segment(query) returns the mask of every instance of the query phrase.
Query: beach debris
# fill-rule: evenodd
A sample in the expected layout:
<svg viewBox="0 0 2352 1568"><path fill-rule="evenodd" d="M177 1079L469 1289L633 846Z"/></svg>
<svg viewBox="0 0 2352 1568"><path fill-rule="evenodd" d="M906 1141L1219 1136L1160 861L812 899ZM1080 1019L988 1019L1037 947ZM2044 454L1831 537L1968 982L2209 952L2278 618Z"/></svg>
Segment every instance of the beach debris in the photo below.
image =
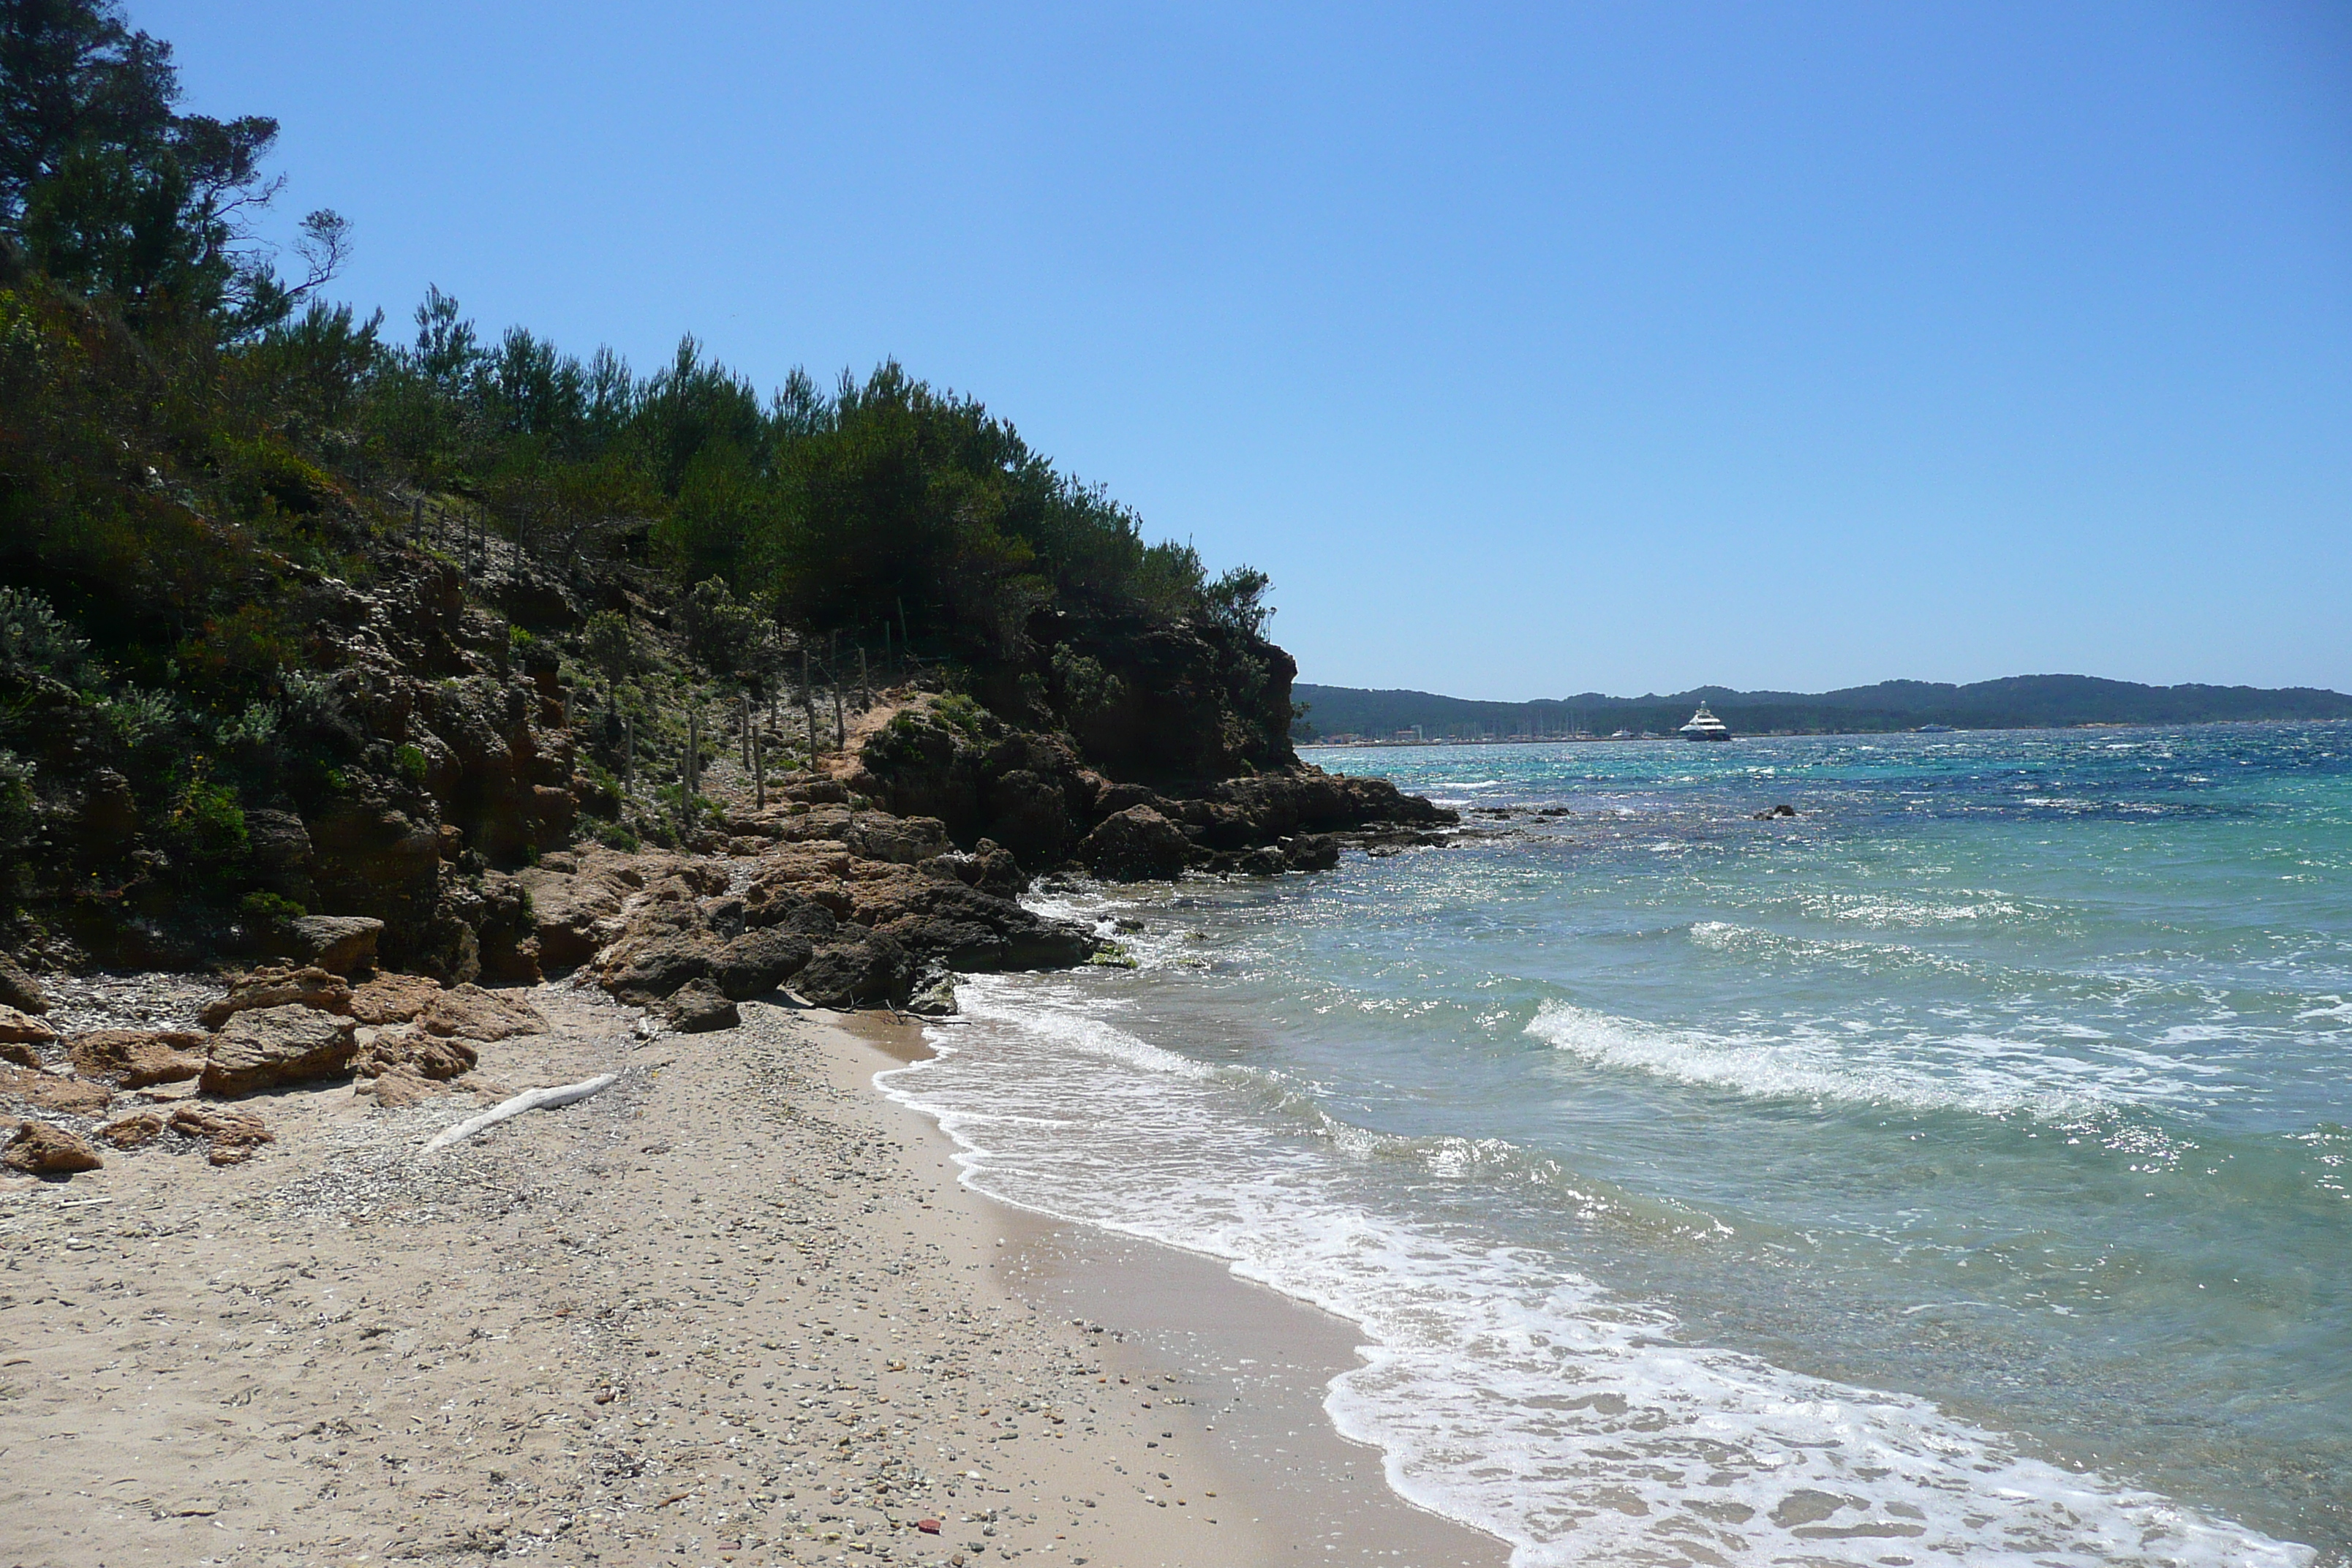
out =
<svg viewBox="0 0 2352 1568"><path fill-rule="evenodd" d="M104 1163L94 1148L80 1139L46 1122L28 1121L18 1123L10 1141L0 1153L0 1165L14 1171L37 1175L61 1175L101 1168Z"/></svg>
<svg viewBox="0 0 2352 1568"><path fill-rule="evenodd" d="M168 1123L173 1131L185 1137L208 1142L208 1162L216 1166L242 1163L250 1158L259 1145L276 1141L257 1113L234 1108L191 1102L174 1110Z"/></svg>
<svg viewBox="0 0 2352 1568"><path fill-rule="evenodd" d="M48 999L39 984L6 953L0 953L0 1005L31 1014L45 1014L49 1008Z"/></svg>
<svg viewBox="0 0 2352 1568"><path fill-rule="evenodd" d="M549 1026L543 1016L528 1001L501 995L468 983L436 995L419 1016L420 1026L432 1035L495 1042L516 1035L546 1033Z"/></svg>
<svg viewBox="0 0 2352 1568"><path fill-rule="evenodd" d="M927 1518L916 1521L916 1527L919 1531L936 1536L941 1532L942 1523L939 1519Z"/></svg>
<svg viewBox="0 0 2352 1568"><path fill-rule="evenodd" d="M442 992L441 983L428 976L396 973L378 973L352 991L351 1014L362 1025L385 1026L408 1023L415 1020Z"/></svg>
<svg viewBox="0 0 2352 1568"><path fill-rule="evenodd" d="M297 956L304 963L345 977L372 969L383 922L374 918L348 916L305 916L288 921L283 931L299 950Z"/></svg>
<svg viewBox="0 0 2352 1568"><path fill-rule="evenodd" d="M214 1039L200 1079L203 1092L218 1095L238 1095L348 1071L357 1048L352 1020L301 1004L287 1004L237 1013Z"/></svg>
<svg viewBox="0 0 2352 1568"><path fill-rule="evenodd" d="M206 1005L198 1016L207 1029L221 1030L234 1016L246 1012L296 1005L333 1014L349 1014L352 992L343 979L322 968L278 965L260 968L233 979L230 994Z"/></svg>
<svg viewBox="0 0 2352 1568"><path fill-rule="evenodd" d="M66 1043L68 1057L77 1073L107 1080L127 1089L137 1089L196 1078L204 1068L206 1037L194 1032L102 1029L72 1036Z"/></svg>
<svg viewBox="0 0 2352 1568"><path fill-rule="evenodd" d="M426 1143L423 1151L429 1153L467 1139L491 1126L536 1109L559 1107L588 1099L614 1084L618 1075L605 1074L579 1083L526 1090L483 1112L444 1130Z"/></svg>

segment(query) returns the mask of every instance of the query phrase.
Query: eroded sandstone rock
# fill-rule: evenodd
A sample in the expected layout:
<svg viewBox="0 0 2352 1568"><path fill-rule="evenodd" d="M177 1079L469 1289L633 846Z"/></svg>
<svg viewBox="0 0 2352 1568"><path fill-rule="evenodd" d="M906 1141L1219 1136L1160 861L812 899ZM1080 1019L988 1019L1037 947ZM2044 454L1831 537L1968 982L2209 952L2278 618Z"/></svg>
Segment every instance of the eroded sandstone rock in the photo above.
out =
<svg viewBox="0 0 2352 1568"><path fill-rule="evenodd" d="M350 1018L295 1003L248 1010L235 1015L213 1039L201 1079L201 1089L207 1094L239 1095L348 1072L356 1049L354 1026Z"/></svg>
<svg viewBox="0 0 2352 1568"><path fill-rule="evenodd" d="M230 994L207 1005L198 1016L207 1028L218 1030L243 1012L297 1005L328 1013L350 1014L352 990L343 978L320 967L278 965L261 968L233 979Z"/></svg>
<svg viewBox="0 0 2352 1568"><path fill-rule="evenodd" d="M248 1161L259 1145L276 1141L258 1114L247 1110L194 1102L176 1108L169 1119L170 1129L185 1137L203 1140L208 1143L207 1161L217 1167Z"/></svg>
<svg viewBox="0 0 2352 1568"><path fill-rule="evenodd" d="M104 1163L95 1149L81 1139L45 1122L31 1120L18 1124L4 1150L0 1150L0 1167L36 1175L63 1175L101 1168Z"/></svg>
<svg viewBox="0 0 2352 1568"><path fill-rule="evenodd" d="M379 973L352 990L350 1009L353 1020L363 1026L388 1026L409 1023L421 1015L443 989L440 982L428 976L394 973Z"/></svg>
<svg viewBox="0 0 2352 1568"><path fill-rule="evenodd" d="M378 942L385 926L383 921L371 917L351 916L306 916L288 922L286 932L298 950L295 955L299 962L344 977L364 973L373 967Z"/></svg>
<svg viewBox="0 0 2352 1568"><path fill-rule="evenodd" d="M34 1070L16 1066L0 1067L0 1102L16 1102L36 1109L70 1115L95 1115L112 1102L113 1093L106 1085L83 1079Z"/></svg>
<svg viewBox="0 0 2352 1568"><path fill-rule="evenodd" d="M10 1005L0 1005L0 1047L10 1045L42 1045L53 1043L58 1038L58 1032L45 1020L32 1016ZM36 1055L25 1065L36 1065L39 1059ZM6 1059L25 1059L9 1053Z"/></svg>
<svg viewBox="0 0 2352 1568"><path fill-rule="evenodd" d="M381 1029L362 1042L352 1063L355 1076L365 1079L400 1072L428 1079L444 1080L462 1076L478 1065L478 1054L474 1045L466 1039L432 1034L410 1026Z"/></svg>
<svg viewBox="0 0 2352 1568"><path fill-rule="evenodd" d="M168 1123L163 1112L150 1110L133 1112L112 1121L99 1128L95 1136L120 1149L128 1150L142 1147L160 1137Z"/></svg>
<svg viewBox="0 0 2352 1568"><path fill-rule="evenodd" d="M518 1035L545 1033L549 1027L543 1016L527 1000L498 994L468 983L440 994L417 1019L421 1028L428 1034L480 1041L494 1041Z"/></svg>
<svg viewBox="0 0 2352 1568"><path fill-rule="evenodd" d="M89 1078L104 1079L129 1089L197 1078L203 1069L208 1039L201 1034L179 1031L102 1030L76 1035L67 1041L67 1054L75 1070Z"/></svg>

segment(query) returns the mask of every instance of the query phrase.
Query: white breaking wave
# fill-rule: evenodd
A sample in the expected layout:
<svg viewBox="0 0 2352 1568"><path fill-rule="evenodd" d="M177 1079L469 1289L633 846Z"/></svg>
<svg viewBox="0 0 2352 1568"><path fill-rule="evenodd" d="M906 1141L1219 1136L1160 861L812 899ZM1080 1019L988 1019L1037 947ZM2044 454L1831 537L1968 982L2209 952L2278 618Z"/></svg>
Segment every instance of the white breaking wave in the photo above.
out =
<svg viewBox="0 0 2352 1568"><path fill-rule="evenodd" d="M1787 1372L1753 1357L1681 1342L1675 1320L1654 1307L1620 1300L1540 1253L1481 1247L1351 1198L1360 1164L1342 1149L1249 1109L1263 1076L1206 1068L1119 1029L1089 1009L1082 982L987 977L964 984L965 1028L933 1031L941 1057L880 1077L892 1096L937 1117L960 1143L966 1183L1021 1205L1227 1259L1236 1273L1359 1322L1370 1342L1367 1365L1335 1379L1326 1406L1343 1433L1381 1447L1390 1482L1404 1497L1510 1542L1517 1568L1605 1562L1667 1565L1929 1563L2011 1568L2293 1568L2312 1554L2140 1489L2053 1466L1916 1398L1863 1391ZM1566 1037L1598 1041L1597 1016L1548 1012ZM1611 1019L1621 1053L1633 1038Z"/></svg>
<svg viewBox="0 0 2352 1568"><path fill-rule="evenodd" d="M1543 1004L1525 1032L1595 1066L1634 1070L1688 1084L1723 1088L1755 1096L1840 1100L1864 1105L1899 1105L1920 1110L1956 1110L1992 1116L2022 1113L2056 1121L2137 1104L2205 1104L2225 1087L2190 1082L2199 1072L2168 1058L2107 1047L2079 1057L2055 1044L1963 1033L1948 1037L1838 1032L1801 1025L1775 1036L1659 1026L1553 1001Z"/></svg>

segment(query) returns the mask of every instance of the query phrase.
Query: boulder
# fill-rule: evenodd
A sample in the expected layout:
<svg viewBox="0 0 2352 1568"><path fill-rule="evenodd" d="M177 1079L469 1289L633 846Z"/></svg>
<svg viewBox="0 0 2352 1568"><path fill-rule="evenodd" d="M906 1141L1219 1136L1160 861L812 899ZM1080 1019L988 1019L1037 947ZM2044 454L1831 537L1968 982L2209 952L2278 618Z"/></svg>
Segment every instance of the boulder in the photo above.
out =
<svg viewBox="0 0 2352 1568"><path fill-rule="evenodd" d="M49 1003L37 983L8 955L0 952L0 1004L31 1015L48 1012Z"/></svg>
<svg viewBox="0 0 2352 1568"><path fill-rule="evenodd" d="M803 969L812 956L813 947L808 938L784 929L771 927L749 931L726 943L712 966L709 981L719 993L733 1001L746 1000L767 994Z"/></svg>
<svg viewBox="0 0 2352 1568"><path fill-rule="evenodd" d="M0 1045L44 1045L53 1043L59 1037L57 1030L44 1020L27 1014L13 1005L0 1005ZM36 1056L27 1065L37 1065L38 1059ZM11 1054L7 1059L21 1059Z"/></svg>
<svg viewBox="0 0 2352 1568"><path fill-rule="evenodd" d="M440 994L418 1018L422 1028L431 1035L492 1042L517 1035L546 1033L549 1026L541 1014L526 1000L499 994L468 983Z"/></svg>
<svg viewBox="0 0 2352 1568"><path fill-rule="evenodd" d="M101 1168L104 1163L95 1149L80 1139L44 1122L30 1121L19 1123L5 1149L0 1151L0 1167L34 1175L63 1175Z"/></svg>
<svg viewBox="0 0 2352 1568"><path fill-rule="evenodd" d="M1182 827L1149 805L1134 805L1108 816L1079 844L1078 858L1097 877L1116 881L1170 879L1181 874L1192 857L1192 845Z"/></svg>
<svg viewBox="0 0 2352 1568"><path fill-rule="evenodd" d="M686 984L657 1005L655 1010L669 1028L679 1033L708 1032L737 1026L741 1020L735 1002L724 994L709 980L696 980Z"/></svg>
<svg viewBox="0 0 2352 1568"><path fill-rule="evenodd" d="M89 1078L104 1079L130 1089L196 1078L204 1068L206 1037L200 1034L178 1031L99 1030L73 1036L67 1042L67 1054L76 1072Z"/></svg>
<svg viewBox="0 0 2352 1568"><path fill-rule="evenodd" d="M306 916L289 921L284 929L299 962L344 977L365 973L373 968L378 941L385 926L383 921L367 916Z"/></svg>
<svg viewBox="0 0 2352 1568"><path fill-rule="evenodd" d="M133 1112L109 1122L97 1130L96 1136L119 1149L128 1150L144 1146L161 1135L167 1125L163 1112L150 1110Z"/></svg>
<svg viewBox="0 0 2352 1568"><path fill-rule="evenodd" d="M216 1166L242 1163L250 1158L260 1144L275 1142L258 1114L241 1109L192 1102L177 1108L172 1114L168 1125L179 1135L208 1142L208 1162Z"/></svg>
<svg viewBox="0 0 2352 1568"><path fill-rule="evenodd" d="M387 1026L413 1022L444 990L440 982L428 976L380 973L352 990L350 1012L356 1022L363 1026Z"/></svg>
<svg viewBox="0 0 2352 1568"><path fill-rule="evenodd" d="M919 1016L943 1017L955 1016L959 1010L952 975L941 974L914 992L906 1005L906 1011Z"/></svg>
<svg viewBox="0 0 2352 1568"><path fill-rule="evenodd" d="M317 966L290 967L280 965L262 968L233 979L230 994L207 1005L198 1016L207 1028L218 1030L242 1012L296 1005L332 1014L350 1014L352 991L343 978Z"/></svg>
<svg viewBox="0 0 2352 1568"><path fill-rule="evenodd" d="M23 1041L0 1040L0 1062L37 1070L44 1065L39 1053L31 1043Z"/></svg>
<svg viewBox="0 0 2352 1568"><path fill-rule="evenodd" d="M1318 833L1299 835L1286 843L1286 849L1294 868L1304 871L1332 870L1339 865L1340 847L1337 836Z"/></svg>
<svg viewBox="0 0 2352 1568"><path fill-rule="evenodd" d="M414 1028L385 1028L362 1040L353 1061L354 1075L364 1079L399 1071L425 1079L444 1080L462 1076L478 1065L478 1054L473 1044L460 1038L428 1034Z"/></svg>
<svg viewBox="0 0 2352 1568"><path fill-rule="evenodd" d="M29 1069L16 1066L0 1067L0 1101L16 1101L36 1109L70 1115L95 1115L111 1103L114 1095L107 1086L88 1079Z"/></svg>
<svg viewBox="0 0 2352 1568"><path fill-rule="evenodd" d="M201 1078L201 1089L209 1095L239 1095L348 1072L356 1050L354 1026L350 1019L299 1004L286 1004L238 1012L214 1038Z"/></svg>
<svg viewBox="0 0 2352 1568"><path fill-rule="evenodd" d="M910 989L915 965L905 949L892 935L869 931L857 940L839 941L819 946L796 979L795 989L811 1003L819 1006L840 1008L878 1005L904 999Z"/></svg>
<svg viewBox="0 0 2352 1568"><path fill-rule="evenodd" d="M604 983L613 994L624 1001L642 1005L669 995L687 984L709 975L719 960L721 945L707 929L660 931L628 946Z"/></svg>

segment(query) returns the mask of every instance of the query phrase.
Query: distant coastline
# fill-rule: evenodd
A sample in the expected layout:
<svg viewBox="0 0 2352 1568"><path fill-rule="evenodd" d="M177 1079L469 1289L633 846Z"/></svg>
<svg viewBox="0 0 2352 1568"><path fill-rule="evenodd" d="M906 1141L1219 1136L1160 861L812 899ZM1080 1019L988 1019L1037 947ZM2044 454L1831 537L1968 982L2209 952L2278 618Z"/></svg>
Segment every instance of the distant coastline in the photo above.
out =
<svg viewBox="0 0 2352 1568"><path fill-rule="evenodd" d="M1520 703L1484 701L1412 690L1382 690L1296 683L1293 697L1302 709L1292 735L1299 745L1451 743L1668 738L1704 701L1738 735L1785 735L1902 732L1933 727L1973 731L2352 719L2352 695L2314 688L2264 689L2200 685L2157 687L2076 675L2017 677L1964 685L1897 680L1817 694L1739 690L1710 686L1678 693L1626 698L1592 693Z"/></svg>

